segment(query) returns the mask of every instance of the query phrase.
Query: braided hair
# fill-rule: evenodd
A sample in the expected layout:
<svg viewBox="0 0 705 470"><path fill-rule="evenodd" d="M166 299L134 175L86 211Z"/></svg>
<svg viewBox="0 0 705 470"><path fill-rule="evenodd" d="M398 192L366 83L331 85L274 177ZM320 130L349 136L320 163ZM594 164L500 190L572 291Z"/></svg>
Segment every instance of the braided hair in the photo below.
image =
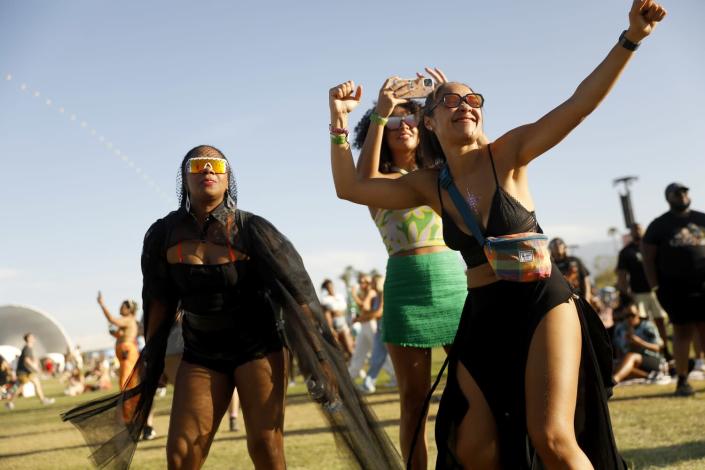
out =
<svg viewBox="0 0 705 470"><path fill-rule="evenodd" d="M189 159L201 157L221 158L228 161L227 169L228 181L228 188L225 197L226 202L230 199L235 205L237 202L237 187L230 163L223 153L218 149L209 145L200 145L191 149L183 158L177 177L177 194L180 207L185 207L188 197L188 188L186 184L186 165Z"/></svg>

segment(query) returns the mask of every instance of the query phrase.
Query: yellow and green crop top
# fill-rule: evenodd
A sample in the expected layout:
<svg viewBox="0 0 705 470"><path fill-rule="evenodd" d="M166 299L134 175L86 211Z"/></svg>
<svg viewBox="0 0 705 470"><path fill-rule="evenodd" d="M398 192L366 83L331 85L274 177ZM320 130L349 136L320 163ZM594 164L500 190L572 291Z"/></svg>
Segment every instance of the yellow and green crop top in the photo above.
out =
<svg viewBox="0 0 705 470"><path fill-rule="evenodd" d="M421 206L414 208L398 210L377 209L374 213L373 217L389 255L391 256L402 251L429 246L445 246L441 217L436 214L430 206Z"/></svg>

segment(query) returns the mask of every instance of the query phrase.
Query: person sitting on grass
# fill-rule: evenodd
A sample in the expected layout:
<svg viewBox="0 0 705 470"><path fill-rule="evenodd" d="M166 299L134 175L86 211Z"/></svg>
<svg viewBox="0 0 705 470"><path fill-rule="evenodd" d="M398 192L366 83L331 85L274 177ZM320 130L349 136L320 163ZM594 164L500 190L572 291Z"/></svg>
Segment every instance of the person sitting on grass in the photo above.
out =
<svg viewBox="0 0 705 470"><path fill-rule="evenodd" d="M0 399L8 401L5 405L8 409L14 409L14 404L13 400L17 387L17 380L11 365L1 354L0 356Z"/></svg>
<svg viewBox="0 0 705 470"><path fill-rule="evenodd" d="M660 366L663 360L660 353L663 343L655 325L645 317L640 316L640 311L633 297L628 296L623 301L622 310L625 315L620 323L615 327L614 344L621 354L613 376L615 383L619 383L628 378L648 378L654 380L659 376Z"/></svg>

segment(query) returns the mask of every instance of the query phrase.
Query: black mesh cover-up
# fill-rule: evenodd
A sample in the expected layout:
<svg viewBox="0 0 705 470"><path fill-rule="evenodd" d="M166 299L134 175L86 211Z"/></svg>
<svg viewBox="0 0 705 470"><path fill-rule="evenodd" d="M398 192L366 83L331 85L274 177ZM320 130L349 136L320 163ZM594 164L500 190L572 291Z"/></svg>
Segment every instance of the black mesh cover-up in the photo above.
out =
<svg viewBox="0 0 705 470"><path fill-rule="evenodd" d="M264 218L235 208L226 202L212 212L204 230L199 231L192 215L182 208L153 223L145 237L142 259L145 330L150 332L150 321L160 321L156 331L147 342L133 373L139 376L140 384L134 388L80 405L61 415L62 419L75 425L81 432L92 451L91 458L98 467L121 469L128 468L148 415L163 367L167 340L180 300L169 276L165 250L175 241L207 237L210 242L231 246L248 255L258 271L258 276L284 343L293 354L303 375L307 378L311 398L318 403L338 441L348 450L353 462L366 469L389 469L402 468L400 456L372 412L360 396L348 374L342 354L324 318L316 293L299 255L289 240ZM161 320L150 315L150 306L156 302L165 305L170 317Z"/></svg>

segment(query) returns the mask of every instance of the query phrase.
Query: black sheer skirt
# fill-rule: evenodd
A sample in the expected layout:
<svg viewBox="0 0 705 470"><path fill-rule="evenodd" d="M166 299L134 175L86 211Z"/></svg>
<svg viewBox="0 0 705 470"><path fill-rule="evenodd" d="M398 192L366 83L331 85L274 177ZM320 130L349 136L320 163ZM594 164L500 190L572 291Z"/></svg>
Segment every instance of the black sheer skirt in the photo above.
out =
<svg viewBox="0 0 705 470"><path fill-rule="evenodd" d="M573 297L580 317L582 336L582 349L575 420L575 427L578 443L596 469L622 469L626 467L616 448L611 426L607 400L611 392L612 353L608 336L599 318L585 300L575 297L558 270L554 265L551 278L533 283L502 281L470 290L462 315L458 332L449 356L449 375L438 411L436 425L436 439L438 450L437 469L462 469L454 455L456 444L456 430L466 413L469 405L457 382L456 372L458 360L468 370L480 388L494 416L498 434L502 467L508 469L532 469L543 468L529 440L526 419L525 384L525 370L531 338L540 321L551 309Z"/></svg>

